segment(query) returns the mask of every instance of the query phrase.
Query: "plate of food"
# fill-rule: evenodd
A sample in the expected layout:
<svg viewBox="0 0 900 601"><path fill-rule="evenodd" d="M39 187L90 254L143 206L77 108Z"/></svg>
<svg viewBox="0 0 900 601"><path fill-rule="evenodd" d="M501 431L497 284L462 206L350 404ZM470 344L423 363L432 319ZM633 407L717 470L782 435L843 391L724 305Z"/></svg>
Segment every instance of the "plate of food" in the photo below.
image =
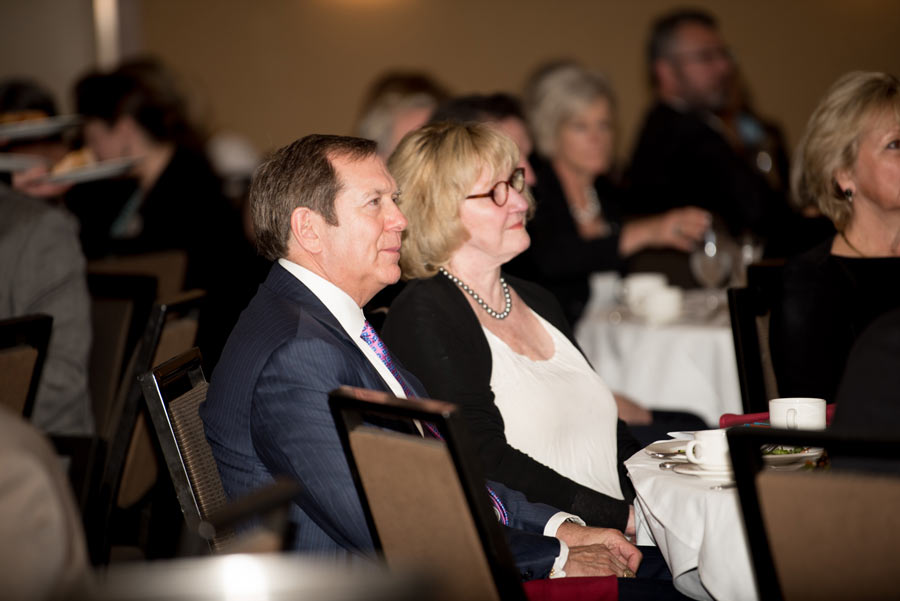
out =
<svg viewBox="0 0 900 601"><path fill-rule="evenodd" d="M24 171L38 165L46 165L47 161L42 157L36 155L12 153L0 153L0 172L13 172Z"/></svg>
<svg viewBox="0 0 900 601"><path fill-rule="evenodd" d="M46 178L48 183L79 183L122 176L134 165L135 159L129 158L115 159L97 162L93 154L86 148L68 153L60 162L56 164Z"/></svg>
<svg viewBox="0 0 900 601"><path fill-rule="evenodd" d="M688 440L667 440L665 441L658 441L649 445L645 448L645 452L653 456L657 456L661 455L666 456L684 456Z"/></svg>
<svg viewBox="0 0 900 601"><path fill-rule="evenodd" d="M773 466L801 463L808 461L816 461L823 453L823 448L807 447L798 447L786 445L779 445L769 448L764 448L762 457L765 464Z"/></svg>
<svg viewBox="0 0 900 601"><path fill-rule="evenodd" d="M66 129L80 123L81 119L79 115L60 115L60 116L37 118L27 118L4 122L0 122L0 140L7 141L15 141L47 137L60 133Z"/></svg>

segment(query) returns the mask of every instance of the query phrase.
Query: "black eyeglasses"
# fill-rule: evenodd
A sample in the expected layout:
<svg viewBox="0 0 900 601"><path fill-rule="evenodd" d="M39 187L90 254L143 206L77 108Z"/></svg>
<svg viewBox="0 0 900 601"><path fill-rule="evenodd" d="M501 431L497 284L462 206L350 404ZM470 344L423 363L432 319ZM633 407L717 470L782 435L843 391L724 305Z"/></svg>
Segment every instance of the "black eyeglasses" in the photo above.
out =
<svg viewBox="0 0 900 601"><path fill-rule="evenodd" d="M507 181L499 181L486 193L467 195L465 199L483 198L490 197L497 207L501 207L505 205L509 196L509 187L513 188L517 193L523 193L525 186L525 176L524 169L520 167L515 169Z"/></svg>

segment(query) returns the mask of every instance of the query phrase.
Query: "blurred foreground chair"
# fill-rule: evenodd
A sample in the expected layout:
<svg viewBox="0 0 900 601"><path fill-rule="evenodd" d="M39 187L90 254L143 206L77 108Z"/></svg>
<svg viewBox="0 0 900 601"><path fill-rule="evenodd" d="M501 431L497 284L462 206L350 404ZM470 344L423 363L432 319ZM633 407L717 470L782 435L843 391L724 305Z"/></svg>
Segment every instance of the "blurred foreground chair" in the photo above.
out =
<svg viewBox="0 0 900 601"><path fill-rule="evenodd" d="M729 288L727 292L743 408L744 413L754 413L768 410L768 400L779 396L772 361L769 340L769 324L772 307L780 296L781 276L784 261L773 261L749 265L747 272L747 288Z"/></svg>
<svg viewBox="0 0 900 601"><path fill-rule="evenodd" d="M281 550L292 537L287 525L288 507L300 489L294 481L277 481L271 486L228 504L215 461L208 443L198 411L201 403L205 401L208 385L202 370L202 358L198 349L194 348L154 368L140 378L143 393L187 526L188 541L182 547L192 549L191 540L205 539L208 551L216 553L250 550ZM247 537L235 535L233 527L248 516L274 512L275 537L256 532Z"/></svg>
<svg viewBox="0 0 900 601"><path fill-rule="evenodd" d="M188 263L186 251L173 249L169 250L129 255L112 256L101 259L90 261L87 267L89 273L120 275L139 275L153 277L157 282L157 296L162 299L173 297L182 291L184 287Z"/></svg>
<svg viewBox="0 0 900 601"><path fill-rule="evenodd" d="M900 531L900 436L891 440L851 438L830 432L745 428L734 428L728 431L729 446L760 599L793 601L800 600L820 601L898 599L896 545ZM772 444L824 448L831 464L829 469L786 471L763 470L762 446Z"/></svg>
<svg viewBox="0 0 900 601"><path fill-rule="evenodd" d="M37 314L33 315L0 320L0 404L11 411L28 419L31 415L50 339L53 319L50 315Z"/></svg>
<svg viewBox="0 0 900 601"><path fill-rule="evenodd" d="M330 395L329 403L376 547L393 570L425 570L439 581L433 599L537 600L558 598L554 593L565 589L566 599L612 600L618 597L618 584L615 577L532 581L523 587L493 510L485 493L484 479L465 450L464 428L455 405L422 399L410 400L395 398L385 393L342 386ZM370 419L430 422L441 434L444 441L384 429L367 424Z"/></svg>

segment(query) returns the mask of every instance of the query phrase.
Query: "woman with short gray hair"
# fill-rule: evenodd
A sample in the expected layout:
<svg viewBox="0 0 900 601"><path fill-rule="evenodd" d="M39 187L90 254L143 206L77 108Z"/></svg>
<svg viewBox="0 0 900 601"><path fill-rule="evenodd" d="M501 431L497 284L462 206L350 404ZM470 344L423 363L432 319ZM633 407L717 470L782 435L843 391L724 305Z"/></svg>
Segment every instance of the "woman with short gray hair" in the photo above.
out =
<svg viewBox="0 0 900 601"><path fill-rule="evenodd" d="M579 318L588 298L588 276L595 271L624 270L624 259L645 248L658 247L690 251L711 223L709 213L694 207L674 209L660 215L622 221L622 192L607 179L612 166L615 132L615 101L612 89L606 78L573 62L564 61L551 64L537 71L526 87L525 108L539 156L532 158L538 182L533 190L538 209L529 229L532 239L529 264L530 276L552 290L561 301L571 323Z"/></svg>

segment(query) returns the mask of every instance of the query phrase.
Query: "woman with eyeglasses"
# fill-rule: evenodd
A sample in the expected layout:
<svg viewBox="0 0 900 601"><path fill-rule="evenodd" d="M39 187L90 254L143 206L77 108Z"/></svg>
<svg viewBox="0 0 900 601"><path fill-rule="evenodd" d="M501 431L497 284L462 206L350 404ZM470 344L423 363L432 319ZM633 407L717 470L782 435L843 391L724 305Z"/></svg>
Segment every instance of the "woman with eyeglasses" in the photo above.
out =
<svg viewBox="0 0 900 601"><path fill-rule="evenodd" d="M539 286L503 273L501 267L531 244L524 225L533 205L513 140L486 125L437 123L407 134L388 163L401 191L401 208L410 223L404 233L400 263L407 286L390 307L382 335L394 355L422 380L431 397L459 404L486 476L520 490L533 501L543 502L581 516L589 525L616 528L633 533L632 488L621 463L640 448L619 419L612 393L583 355L556 299Z"/></svg>

